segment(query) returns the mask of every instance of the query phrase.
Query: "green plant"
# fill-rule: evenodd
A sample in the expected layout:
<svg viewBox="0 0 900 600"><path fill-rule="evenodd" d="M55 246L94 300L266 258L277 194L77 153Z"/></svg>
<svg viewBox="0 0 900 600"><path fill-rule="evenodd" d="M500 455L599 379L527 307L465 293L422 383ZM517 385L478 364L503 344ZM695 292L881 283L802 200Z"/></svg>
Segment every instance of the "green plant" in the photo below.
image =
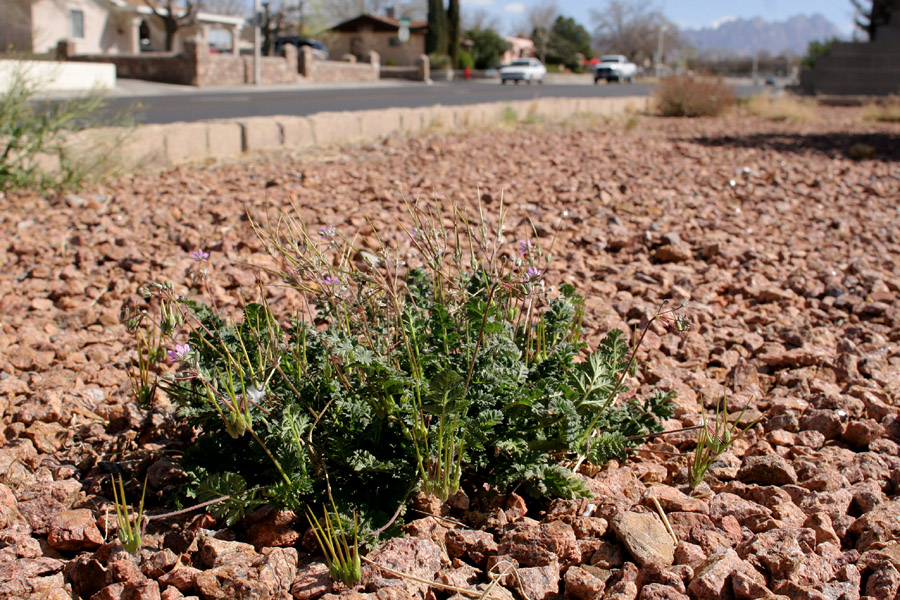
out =
<svg viewBox="0 0 900 600"><path fill-rule="evenodd" d="M435 71L451 69L452 67L450 55L442 54L429 54L430 68Z"/></svg>
<svg viewBox="0 0 900 600"><path fill-rule="evenodd" d="M671 393L624 401L626 376L635 371L636 350L621 331L612 331L590 352L582 338L583 300L569 284L554 290L545 280L546 252L533 240L505 241L503 212L492 223L479 210L470 218L458 209L409 207L411 222L399 232L401 240L389 245L381 232L371 232L366 243L342 235L333 225L311 230L287 215L254 228L277 266L264 269L304 296L307 310L281 324L267 304L246 304L239 319L229 323L209 307L177 296L170 285L150 285L146 289L159 317L143 323L160 329L173 349L168 352L175 368L159 385L180 406L179 413L203 433L184 455L184 463L192 479L190 490L203 488L230 499L219 506L223 512L243 511L243 491L253 490L253 500L295 507L327 497L346 514L358 508L361 529L370 528L401 502L412 485L445 499L464 481L569 497L588 493L572 468L585 459L594 463L626 455L635 444L634 436L660 430L660 420L670 416Z"/></svg>
<svg viewBox="0 0 900 600"><path fill-rule="evenodd" d="M659 112L662 116L683 117L718 116L735 104L735 95L733 90L720 79L706 78L700 78L689 76L673 76L664 78L657 86L654 92L655 101Z"/></svg>
<svg viewBox="0 0 900 600"><path fill-rule="evenodd" d="M329 497L331 504L331 511L323 504L323 518L321 522L309 509L307 513L307 519L322 551L331 577L349 587L357 585L362 580L361 564L358 535L359 525L358 514L354 511L352 517L352 522L348 527L350 531L345 531L343 520L334 503L333 498Z"/></svg>
<svg viewBox="0 0 900 600"><path fill-rule="evenodd" d="M715 419L711 431L705 415L703 416L696 447L693 455L689 460L688 470L690 487L695 490L703 481L710 465L735 442L759 421L761 417L754 420L743 428L739 429L739 424L746 410L746 405L734 422L729 422L727 402L725 394L717 405Z"/></svg>
<svg viewBox="0 0 900 600"><path fill-rule="evenodd" d="M476 27L467 31L465 36L473 43L470 50L474 63L475 69L487 69L496 68L500 62L500 58L509 47L509 43L493 29Z"/></svg>
<svg viewBox="0 0 900 600"><path fill-rule="evenodd" d="M112 483L118 528L117 535L124 549L135 556L142 546L142 533L144 521L143 509L146 492L146 481L145 481L138 512L134 515L130 514L125 498L124 486L121 475L119 476L117 489L115 478L112 478Z"/></svg>
<svg viewBox="0 0 900 600"><path fill-rule="evenodd" d="M460 50L457 63L457 67L461 69L467 69L465 68L473 69L475 65L474 60L472 56L469 52L464 50Z"/></svg>
<svg viewBox="0 0 900 600"><path fill-rule="evenodd" d="M76 187L89 178L102 176L114 167L115 152L109 152L109 147L121 141L124 130L103 141L99 136L87 139L72 140L75 132L104 124L97 116L103 105L103 94L99 92L65 101L37 103L36 98L43 82L29 71L28 62L23 61L22 66L12 72L8 90L0 98L0 191L35 187L40 190ZM122 122L124 117L115 117L113 122Z"/></svg>
<svg viewBox="0 0 900 600"><path fill-rule="evenodd" d="M833 44L841 40L835 37L821 41L816 40L809 42L806 53L801 62L802 69L813 69L819 57L830 55Z"/></svg>

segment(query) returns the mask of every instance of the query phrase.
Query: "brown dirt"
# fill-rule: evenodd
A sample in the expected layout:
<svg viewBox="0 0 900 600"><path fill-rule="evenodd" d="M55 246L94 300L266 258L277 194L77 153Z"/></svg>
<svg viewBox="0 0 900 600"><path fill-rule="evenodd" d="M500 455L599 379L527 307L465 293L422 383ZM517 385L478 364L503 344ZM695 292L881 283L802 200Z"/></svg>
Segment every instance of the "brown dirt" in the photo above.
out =
<svg viewBox="0 0 900 600"><path fill-rule="evenodd" d="M116 550L109 533L109 472L132 473L131 495L151 465L151 496L157 504L177 470L164 461L178 427L163 407L144 414L131 401L125 369L131 344L117 317L124 301L140 302L139 287L151 280L168 280L187 290L190 253L200 246L211 253L213 298L220 307L234 306L253 292L254 274L240 263L265 261L245 214L261 219L293 203L311 226L334 224L343 230L395 229L405 198L442 198L469 205L479 196L489 212L505 205L514 217L510 241L527 236L532 221L542 243L556 236L550 282L573 282L588 299L587 327L593 339L612 328L633 326L665 300L688 300L694 327L683 337L652 328L641 351L640 385L677 390L679 409L667 429L692 425L723 396L763 421L716 463L700 496L684 496L686 458L697 434L675 434L651 443L630 462L607 465L592 478L593 501L554 503L546 513L534 513L515 495L502 498L480 519L485 535L456 533L448 543L444 523L422 519L409 526L410 537L381 550L396 568L470 588L488 582L483 570L511 556L521 576L504 578L503 585L530 600L625 598L757 598L773 593L792 598L894 598L900 590L900 506L895 501L900 474L900 128L856 122L852 109L824 109L822 121L800 125L778 124L740 115L714 120L641 119L633 129L619 123L564 128L541 126L389 141L287 161L264 160L138 176L61 199L22 194L0 199L0 540L0 597L103 598L253 597L310 600L327 592L356 597L354 591L333 590L321 567L310 560L296 515L261 513L232 532L205 516L171 523L171 530L152 533L137 561ZM436 591L369 572L372 598L432 598ZM679 541L677 547L661 531L651 495L659 500ZM441 509L466 519L464 498ZM268 290L276 306L284 293ZM236 534L257 548L230 540Z"/></svg>

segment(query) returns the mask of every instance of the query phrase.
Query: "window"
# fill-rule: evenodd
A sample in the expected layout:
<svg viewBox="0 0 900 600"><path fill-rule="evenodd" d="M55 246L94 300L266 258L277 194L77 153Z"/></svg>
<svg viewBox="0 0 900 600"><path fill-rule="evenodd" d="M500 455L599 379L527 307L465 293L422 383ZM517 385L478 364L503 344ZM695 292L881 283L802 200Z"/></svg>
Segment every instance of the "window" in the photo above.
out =
<svg viewBox="0 0 900 600"><path fill-rule="evenodd" d="M397 47L401 46L401 41L400 43L399 37L390 37L389 40L389 46L393 47Z"/></svg>
<svg viewBox="0 0 900 600"><path fill-rule="evenodd" d="M76 10L74 9L69 11L70 23L70 37L78 39L84 37L84 15L82 10Z"/></svg>

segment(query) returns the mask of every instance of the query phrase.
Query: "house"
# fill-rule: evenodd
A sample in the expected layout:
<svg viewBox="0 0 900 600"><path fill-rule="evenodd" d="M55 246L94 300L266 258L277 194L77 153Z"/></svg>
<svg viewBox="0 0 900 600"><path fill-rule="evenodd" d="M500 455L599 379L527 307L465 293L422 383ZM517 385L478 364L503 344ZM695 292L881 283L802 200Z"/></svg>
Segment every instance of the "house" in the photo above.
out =
<svg viewBox="0 0 900 600"><path fill-rule="evenodd" d="M76 54L137 54L141 52L165 50L165 26L145 0L0 0L0 9L4 14L14 16L0 21L0 45L39 54L52 52L63 39L73 43ZM173 51L180 51L182 41L188 39L206 42L211 28L224 29L231 33L232 48L237 50L240 31L245 21L244 17L219 15L199 12L195 24L177 30ZM158 12L166 14L166 8L157 7Z"/></svg>
<svg viewBox="0 0 900 600"><path fill-rule="evenodd" d="M514 60L521 58L528 58L536 56L534 43L531 39L511 36L507 36L504 38L508 45L507 51L502 55L500 60L501 64L506 64L510 63Z"/></svg>
<svg viewBox="0 0 900 600"><path fill-rule="evenodd" d="M415 64L418 57L425 53L425 37L427 30L427 21L412 21L409 26L409 39L404 44L399 37L401 24L399 20L390 16L380 16L365 14L341 23L331 28L323 38L331 56L337 59L349 53L361 61L366 61L369 52L376 51L382 64L389 65L406 66Z"/></svg>

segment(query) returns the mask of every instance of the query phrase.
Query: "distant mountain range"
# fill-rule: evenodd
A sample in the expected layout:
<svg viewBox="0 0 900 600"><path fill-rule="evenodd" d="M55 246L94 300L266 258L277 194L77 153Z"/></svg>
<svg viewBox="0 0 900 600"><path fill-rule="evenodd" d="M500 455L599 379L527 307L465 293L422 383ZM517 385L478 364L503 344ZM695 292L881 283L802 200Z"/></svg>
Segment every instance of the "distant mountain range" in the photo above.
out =
<svg viewBox="0 0 900 600"><path fill-rule="evenodd" d="M805 54L809 41L823 40L833 37L845 37L839 29L821 14L810 15L797 15L785 21L770 22L758 17L753 19L736 18L723 21L714 26L695 29L683 29L681 32L688 42L700 51L716 51L731 52L742 55L751 55L758 51L766 50L772 55L778 55L784 52L792 52L799 55Z"/></svg>

